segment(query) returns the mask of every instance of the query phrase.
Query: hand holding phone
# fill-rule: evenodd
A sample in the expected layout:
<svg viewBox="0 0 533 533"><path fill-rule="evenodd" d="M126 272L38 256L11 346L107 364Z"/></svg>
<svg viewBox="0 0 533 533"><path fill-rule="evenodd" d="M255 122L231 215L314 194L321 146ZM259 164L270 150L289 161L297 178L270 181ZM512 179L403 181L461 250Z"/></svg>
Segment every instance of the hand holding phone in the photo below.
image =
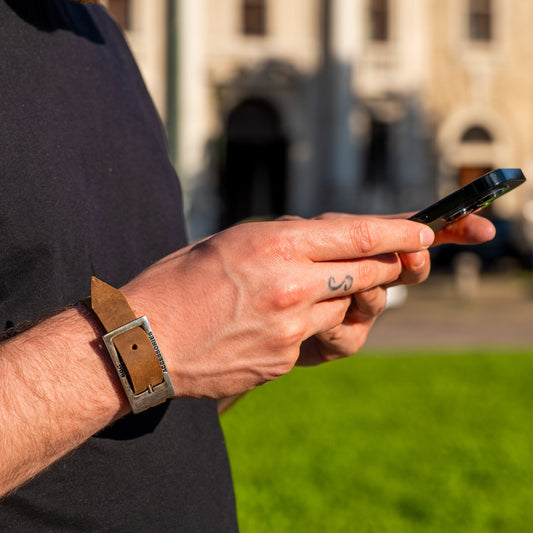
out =
<svg viewBox="0 0 533 533"><path fill-rule="evenodd" d="M410 219L430 226L434 232L438 232L448 225L472 213L485 208L501 196L525 182L526 178L520 169L497 169L486 174L410 217Z"/></svg>

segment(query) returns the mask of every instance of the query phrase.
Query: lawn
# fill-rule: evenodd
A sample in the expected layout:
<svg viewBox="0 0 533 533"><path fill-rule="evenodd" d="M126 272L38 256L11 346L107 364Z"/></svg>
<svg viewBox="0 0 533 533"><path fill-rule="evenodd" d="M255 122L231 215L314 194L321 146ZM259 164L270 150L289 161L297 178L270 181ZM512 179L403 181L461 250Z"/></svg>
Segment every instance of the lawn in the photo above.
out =
<svg viewBox="0 0 533 533"><path fill-rule="evenodd" d="M434 532L516 532L533 531L533 353L457 353L453 355L377 353L332 363L318 368L297 369L282 379L253 391L222 418L233 471L241 533Z"/></svg>

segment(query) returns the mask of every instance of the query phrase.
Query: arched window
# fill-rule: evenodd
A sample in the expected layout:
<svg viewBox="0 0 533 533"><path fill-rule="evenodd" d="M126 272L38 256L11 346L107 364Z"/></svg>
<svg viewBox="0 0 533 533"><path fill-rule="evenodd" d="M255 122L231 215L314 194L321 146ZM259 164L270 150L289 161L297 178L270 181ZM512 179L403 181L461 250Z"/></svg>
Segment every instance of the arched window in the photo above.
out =
<svg viewBox="0 0 533 533"><path fill-rule="evenodd" d="M478 125L475 125L466 130L460 139L464 142L489 143L493 141L493 138L489 131L483 127Z"/></svg>
<svg viewBox="0 0 533 533"><path fill-rule="evenodd" d="M492 38L492 23L493 19L492 6L492 0L469 0L469 35L471 40L476 41L490 41Z"/></svg>
<svg viewBox="0 0 533 533"><path fill-rule="evenodd" d="M241 5L242 13L241 11L242 23L242 32L246 35L266 35L266 0L243 0Z"/></svg>
<svg viewBox="0 0 533 533"><path fill-rule="evenodd" d="M387 41L389 38L389 4L388 0L369 0L369 29L370 27L369 36L372 41Z"/></svg>

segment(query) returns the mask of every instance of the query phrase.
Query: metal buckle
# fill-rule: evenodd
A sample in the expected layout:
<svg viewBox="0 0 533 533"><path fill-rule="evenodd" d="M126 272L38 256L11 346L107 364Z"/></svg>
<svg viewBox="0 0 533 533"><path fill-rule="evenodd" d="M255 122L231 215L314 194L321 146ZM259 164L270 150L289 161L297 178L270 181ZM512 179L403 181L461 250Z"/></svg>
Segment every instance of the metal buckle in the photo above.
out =
<svg viewBox="0 0 533 533"><path fill-rule="evenodd" d="M103 338L109 353L133 411L136 414L162 403L167 399L175 394L175 391L164 361L146 316L142 316L105 334ZM140 327L145 331L149 338L159 361L163 375L163 381L155 386L151 386L146 390L138 394L135 394L128 380L125 369L123 367L117 350L114 344L113 339L136 327Z"/></svg>

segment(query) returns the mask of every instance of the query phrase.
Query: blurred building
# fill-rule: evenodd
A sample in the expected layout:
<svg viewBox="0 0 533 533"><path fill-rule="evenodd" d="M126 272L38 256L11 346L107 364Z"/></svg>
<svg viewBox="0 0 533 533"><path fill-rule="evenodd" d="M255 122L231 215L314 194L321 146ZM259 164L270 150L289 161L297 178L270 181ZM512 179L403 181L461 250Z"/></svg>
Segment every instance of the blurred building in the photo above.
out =
<svg viewBox="0 0 533 533"><path fill-rule="evenodd" d="M310 216L324 210L382 213L416 209L495 167L520 167L533 177L533 35L529 30L533 22L533 2L526 0L155 0L108 0L107 5L124 27L169 133L169 145L184 187L192 237L202 236L246 217L264 217L284 213ZM493 215L509 219L517 218L529 197L533 181L494 204Z"/></svg>

